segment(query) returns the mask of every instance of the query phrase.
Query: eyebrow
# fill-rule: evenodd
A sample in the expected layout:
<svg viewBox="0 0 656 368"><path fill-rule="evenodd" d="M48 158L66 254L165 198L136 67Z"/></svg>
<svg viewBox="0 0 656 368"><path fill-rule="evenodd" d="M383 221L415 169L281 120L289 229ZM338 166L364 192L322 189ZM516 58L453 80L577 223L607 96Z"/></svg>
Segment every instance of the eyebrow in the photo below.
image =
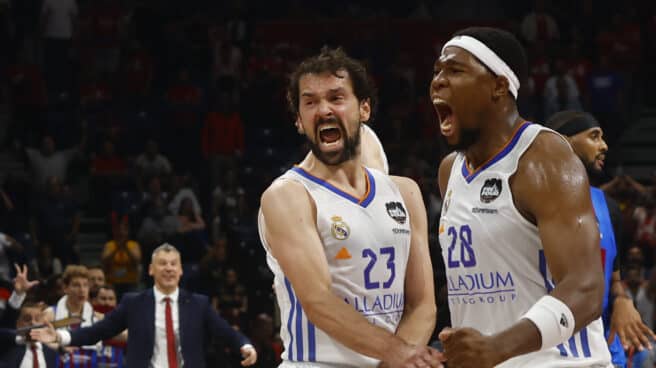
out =
<svg viewBox="0 0 656 368"><path fill-rule="evenodd" d="M456 66L466 66L466 64L462 62L452 58L450 58L446 60L442 60L438 59L434 65L435 67L443 65Z"/></svg>
<svg viewBox="0 0 656 368"><path fill-rule="evenodd" d="M345 88L340 86L340 87L333 88L328 90L327 94L343 93L346 91ZM317 95L316 93L312 92L307 92L307 91L301 93L301 97L313 97Z"/></svg>

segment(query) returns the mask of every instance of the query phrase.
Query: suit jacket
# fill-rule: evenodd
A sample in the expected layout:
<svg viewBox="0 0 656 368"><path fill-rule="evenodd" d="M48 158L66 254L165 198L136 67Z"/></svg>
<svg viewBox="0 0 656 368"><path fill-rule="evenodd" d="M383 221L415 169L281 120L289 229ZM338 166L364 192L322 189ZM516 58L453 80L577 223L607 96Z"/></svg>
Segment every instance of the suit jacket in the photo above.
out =
<svg viewBox="0 0 656 368"><path fill-rule="evenodd" d="M1 358L2 364L6 364L4 366L0 364L0 368L7 367L13 367L11 368L19 367L23 359L26 352L27 346L25 345L17 345L16 346L14 342L14 346L7 351ZM53 350L45 345L42 344L44 357L46 364L46 368L57 368L57 353Z"/></svg>
<svg viewBox="0 0 656 368"><path fill-rule="evenodd" d="M89 327L81 328L71 332L71 345L76 346L91 345L101 340L105 340L117 335L127 327L129 335L127 347L127 365L131 367L148 367L153 353L155 340L155 300L153 288L141 292L126 294L115 310L106 315L104 319ZM179 322L179 337L182 355L185 366L205 368L205 346L209 341L208 336L212 335L226 340L232 348L238 351L241 346L250 343L246 337L236 331L222 318L212 308L207 297L180 289L178 302Z"/></svg>

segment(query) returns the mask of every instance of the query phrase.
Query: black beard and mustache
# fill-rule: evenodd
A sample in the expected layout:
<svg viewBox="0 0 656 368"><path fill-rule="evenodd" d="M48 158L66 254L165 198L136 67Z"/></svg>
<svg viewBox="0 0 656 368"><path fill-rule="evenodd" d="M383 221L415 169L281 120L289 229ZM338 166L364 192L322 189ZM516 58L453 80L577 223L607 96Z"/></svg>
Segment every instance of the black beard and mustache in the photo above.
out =
<svg viewBox="0 0 656 368"><path fill-rule="evenodd" d="M459 151L464 151L478 141L480 136L480 129L471 129L467 128L459 127L459 139L457 143L453 144L447 144L448 148L452 150Z"/></svg>
<svg viewBox="0 0 656 368"><path fill-rule="evenodd" d="M316 126L318 126L323 123L337 123L340 127L343 136L344 146L341 151L332 153L325 153L319 148L320 142L320 137L317 131L316 138L317 142L313 141L306 135L311 151L316 158L325 165L332 166L339 165L354 158L357 154L361 139L360 126L362 123L359 124L354 136L350 137L344 125L342 120L336 117L318 120Z"/></svg>

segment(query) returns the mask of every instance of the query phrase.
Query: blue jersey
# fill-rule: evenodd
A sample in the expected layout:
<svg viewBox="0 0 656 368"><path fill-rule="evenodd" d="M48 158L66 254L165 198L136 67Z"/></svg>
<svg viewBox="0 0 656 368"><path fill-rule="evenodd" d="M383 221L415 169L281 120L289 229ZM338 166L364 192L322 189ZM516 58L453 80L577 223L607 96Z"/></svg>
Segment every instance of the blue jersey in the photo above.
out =
<svg viewBox="0 0 656 368"><path fill-rule="evenodd" d="M605 281L604 289L602 318L606 336L607 338L610 325L611 309L609 306L610 298L610 292L613 270L613 265L618 252L612 224L604 192L597 188L591 186L591 196L594 209L598 223L601 240L601 250ZM618 336L616 335L614 340L609 346L613 364L617 366L626 366L626 357Z"/></svg>

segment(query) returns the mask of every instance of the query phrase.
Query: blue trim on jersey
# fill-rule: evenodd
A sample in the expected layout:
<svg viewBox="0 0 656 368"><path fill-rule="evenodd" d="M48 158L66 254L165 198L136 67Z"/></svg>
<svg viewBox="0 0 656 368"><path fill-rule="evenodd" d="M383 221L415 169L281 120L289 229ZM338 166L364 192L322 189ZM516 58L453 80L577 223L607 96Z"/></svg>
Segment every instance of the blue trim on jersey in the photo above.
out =
<svg viewBox="0 0 656 368"><path fill-rule="evenodd" d="M568 342L570 350L571 351L573 356L575 357L579 357L578 351L576 346L575 335L569 338Z"/></svg>
<svg viewBox="0 0 656 368"><path fill-rule="evenodd" d="M287 325L287 330L290 336L290 340L289 345L287 348L288 352L288 359L293 362L293 353L292 349L294 338L292 330L292 321L296 304L294 295L289 280L285 277L284 281L290 300L290 311L288 316Z"/></svg>
<svg viewBox="0 0 656 368"><path fill-rule="evenodd" d="M316 362L316 348L315 327L313 323L312 323L308 320L307 324L308 336L309 352L309 356L308 358L310 362Z"/></svg>
<svg viewBox="0 0 656 368"><path fill-rule="evenodd" d="M562 344L558 344L557 347L559 349L560 353L561 356L565 357L567 356L567 352L563 344L561 343Z"/></svg>
<svg viewBox="0 0 656 368"><path fill-rule="evenodd" d="M364 207L366 208L373 200L375 196L376 190L376 185L375 180L373 176L370 171L365 168L366 173L368 177L369 183L369 192L368 194L360 204Z"/></svg>
<svg viewBox="0 0 656 368"><path fill-rule="evenodd" d="M511 139L502 150L485 163L481 167L477 168L474 172L470 173L465 160L463 160L462 169L462 174L467 183L471 183L480 173L500 160L510 153L517 143L522 134L528 126L533 123L527 122L519 127Z"/></svg>
<svg viewBox="0 0 656 368"><path fill-rule="evenodd" d="M587 327L582 328L580 331L581 340L582 344L582 348L584 357L591 357L591 353L589 345L587 330Z"/></svg>
<svg viewBox="0 0 656 368"><path fill-rule="evenodd" d="M376 189L374 177L366 168L364 168L369 182L369 190L367 196L361 200L345 192L324 180L314 176L300 167L293 167L291 170L309 180L315 183L352 202L366 208L374 199Z"/></svg>
<svg viewBox="0 0 656 368"><path fill-rule="evenodd" d="M303 348L303 327L302 325L303 319L302 315L303 311L299 301L297 298L296 304L296 308L297 312L296 317L296 333L297 337L296 341L297 355L297 361L304 361Z"/></svg>
<svg viewBox="0 0 656 368"><path fill-rule="evenodd" d="M544 281L545 287L547 291L547 293L550 293L554 288L554 286L548 278L547 275L547 268L545 255L543 250L541 250L537 253L539 253L539 269Z"/></svg>

